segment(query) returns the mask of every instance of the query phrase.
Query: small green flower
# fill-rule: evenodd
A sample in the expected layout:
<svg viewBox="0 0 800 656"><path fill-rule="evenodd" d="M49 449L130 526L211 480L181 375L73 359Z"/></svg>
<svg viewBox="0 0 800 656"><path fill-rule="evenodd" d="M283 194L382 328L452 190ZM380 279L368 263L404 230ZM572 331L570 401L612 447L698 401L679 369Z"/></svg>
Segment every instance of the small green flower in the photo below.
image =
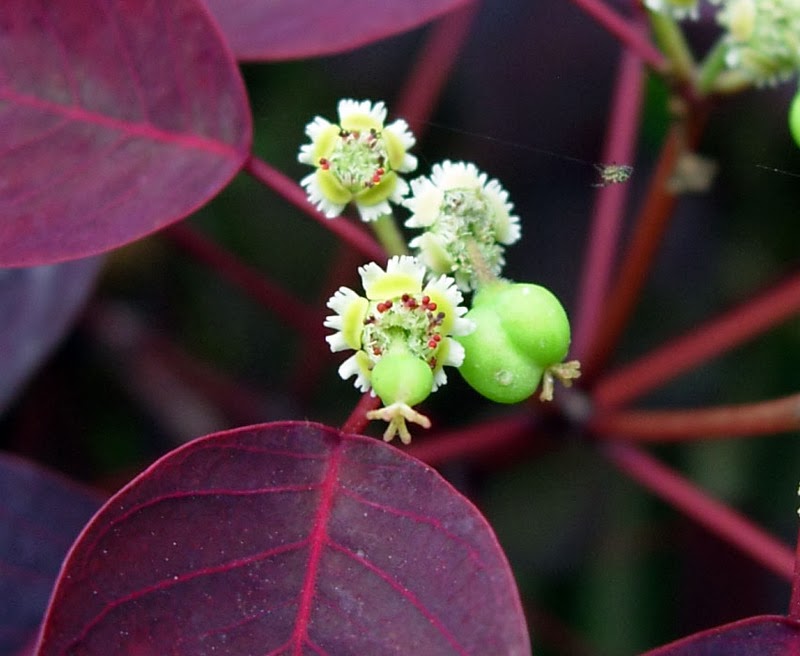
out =
<svg viewBox="0 0 800 656"><path fill-rule="evenodd" d="M668 14L677 19L690 18L695 19L699 18L699 0L644 0L645 6L652 11L659 13Z"/></svg>
<svg viewBox="0 0 800 656"><path fill-rule="evenodd" d="M355 386L363 392L370 390L384 401L385 407L368 414L370 419L382 419L390 422L384 437L389 442L397 432L406 445L411 439L404 421L408 420L427 427L429 421L411 408L448 381L443 366L460 366L464 356L463 347L450 336L467 334L474 326L462 317L468 310L461 305L463 299L452 278L441 276L423 285L426 269L415 257L397 256L390 259L385 270L373 262L358 268L366 296L361 296L347 287L341 287L328 302L328 307L337 313L326 318L324 326L338 331L326 337L332 351L355 350L354 354L342 363L338 372L344 380L355 375Z"/></svg>
<svg viewBox="0 0 800 656"><path fill-rule="evenodd" d="M500 273L504 264L504 247L520 239L519 218L512 214L513 206L508 201L508 194L495 179L490 180L471 163L445 161L433 166L431 178L421 177L411 182L412 196L402 203L413 213L404 225L414 228L424 228L425 232L410 241L410 246L419 249L420 258L434 273L453 274L460 289L467 291L477 288L480 283L496 278Z"/></svg>
<svg viewBox="0 0 800 656"><path fill-rule="evenodd" d="M363 221L371 221L391 212L389 202L400 203L408 190L408 185L397 173L413 171L417 165L417 159L406 151L416 142L405 120L399 119L388 125L384 125L387 111L383 102L357 101L345 98L338 103L339 122L334 124L319 116L306 126L306 133L312 142L302 146L297 159L302 163L313 166L317 169L301 181L312 203L329 218L338 217L349 202L355 202Z"/></svg>
<svg viewBox="0 0 800 656"><path fill-rule="evenodd" d="M727 31L725 38L727 49L725 60L728 67L744 73L757 85L776 84L789 78L800 70L800 0L717 0L722 6L717 15L717 20Z"/></svg>

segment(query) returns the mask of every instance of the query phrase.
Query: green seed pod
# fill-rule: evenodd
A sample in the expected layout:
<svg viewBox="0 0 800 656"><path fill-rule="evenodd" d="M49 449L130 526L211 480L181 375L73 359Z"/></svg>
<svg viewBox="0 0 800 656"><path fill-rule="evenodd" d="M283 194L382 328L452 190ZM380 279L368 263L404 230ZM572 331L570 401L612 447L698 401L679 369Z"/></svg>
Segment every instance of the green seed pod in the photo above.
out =
<svg viewBox="0 0 800 656"><path fill-rule="evenodd" d="M473 308L464 316L475 323L476 327L474 331L467 335L456 337L465 349L465 358L459 370L462 376L476 391L493 401L500 403L515 403L525 400L534 393L540 382L544 369L520 352L509 339L501 325L500 319L491 303Z"/></svg>
<svg viewBox="0 0 800 656"><path fill-rule="evenodd" d="M407 352L385 354L376 364L371 373L371 386L386 406L396 403L402 403L413 406L425 400L431 393L434 381L433 373L429 365L424 361Z"/></svg>
<svg viewBox="0 0 800 656"><path fill-rule="evenodd" d="M790 131L797 145L800 146L800 91L794 96L794 97L791 103L788 118Z"/></svg>
<svg viewBox="0 0 800 656"><path fill-rule="evenodd" d="M570 342L570 325L565 311L558 299L546 288L532 284L518 283L511 285L495 297L493 306L500 319L501 325L508 338L517 348L534 362L544 368L563 361L567 354Z"/></svg>

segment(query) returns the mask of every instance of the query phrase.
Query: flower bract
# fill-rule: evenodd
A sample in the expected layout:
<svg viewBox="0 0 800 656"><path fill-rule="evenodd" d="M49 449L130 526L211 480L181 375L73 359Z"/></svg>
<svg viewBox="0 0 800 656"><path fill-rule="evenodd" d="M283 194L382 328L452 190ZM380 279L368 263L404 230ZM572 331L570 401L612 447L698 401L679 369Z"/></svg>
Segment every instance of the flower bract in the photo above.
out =
<svg viewBox="0 0 800 656"><path fill-rule="evenodd" d="M413 171L417 165L417 159L406 151L416 142L405 120L399 119L385 126L387 111L383 102L358 101L345 99L338 103L338 123L333 123L319 116L307 125L306 132L311 142L302 146L297 160L315 167L315 171L301 180L312 203L329 218L337 217L351 200L356 206L363 221L371 221L391 212L390 202L399 203L408 191L408 185L398 173Z"/></svg>
<svg viewBox="0 0 800 656"><path fill-rule="evenodd" d="M324 326L337 331L326 337L332 351L352 350L356 351L338 369L343 380L355 376L355 386L363 392L370 391L380 397L386 406L370 416L390 421L385 438L390 439L397 432L405 443L410 439L405 423L406 418L426 426L427 419L410 409L447 381L444 366L460 367L464 356L463 348L451 336L467 334L474 326L462 317L468 310L461 305L463 298L453 279L443 275L424 283L426 269L417 259L409 256L397 256L390 259L385 270L373 262L359 268L364 296L346 287L342 287L328 300L328 307L336 313L327 317Z"/></svg>
<svg viewBox="0 0 800 656"><path fill-rule="evenodd" d="M402 203L413 213L406 223L409 227L425 229L423 233L412 240L409 245L418 249L420 257L429 268L436 273L453 275L459 287L465 291L477 288L482 280L497 278L504 264L504 246L516 242L520 236L519 218L512 214L513 206L508 200L508 194L496 179L490 180L471 163L445 161L434 166L430 177L421 177L411 182L412 195Z"/></svg>

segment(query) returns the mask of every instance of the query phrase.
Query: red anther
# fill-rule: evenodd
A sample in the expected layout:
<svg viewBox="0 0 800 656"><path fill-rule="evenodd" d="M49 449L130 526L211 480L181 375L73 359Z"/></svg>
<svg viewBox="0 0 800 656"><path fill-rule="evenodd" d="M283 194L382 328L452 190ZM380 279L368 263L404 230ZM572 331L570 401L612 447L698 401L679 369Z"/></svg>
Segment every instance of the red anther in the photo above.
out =
<svg viewBox="0 0 800 656"><path fill-rule="evenodd" d="M407 303L409 300L410 296L407 294L403 294L401 298L402 302Z"/></svg>
<svg viewBox="0 0 800 656"><path fill-rule="evenodd" d="M428 347L431 349L435 349L437 347L438 343L435 339L431 339L428 343Z"/></svg>
<svg viewBox="0 0 800 656"><path fill-rule="evenodd" d="M372 182L376 183L376 184L380 182L381 180L381 175L377 173L372 176Z"/></svg>
<svg viewBox="0 0 800 656"><path fill-rule="evenodd" d="M380 167L376 170L376 174L380 176L382 176L385 172L384 168Z"/></svg>
<svg viewBox="0 0 800 656"><path fill-rule="evenodd" d="M440 334L439 333L435 333L437 334L434 334L432 339L436 342L440 342L442 338Z"/></svg>
<svg viewBox="0 0 800 656"><path fill-rule="evenodd" d="M374 355L378 356L379 354L380 356L382 351L381 351L380 347L376 346L375 345L372 349Z"/></svg>
<svg viewBox="0 0 800 656"><path fill-rule="evenodd" d="M435 368L437 364L437 360L435 357L431 357L428 361L428 363L431 369L435 369Z"/></svg>
<svg viewBox="0 0 800 656"><path fill-rule="evenodd" d="M428 306L428 305L430 302L430 297L426 295L424 296L423 296L421 300L421 304L424 306Z"/></svg>
<svg viewBox="0 0 800 656"><path fill-rule="evenodd" d="M414 309L419 306L415 298L410 298L407 303L407 305L410 309Z"/></svg>
<svg viewBox="0 0 800 656"><path fill-rule="evenodd" d="M390 309L393 305L392 301L390 300L386 300L384 303L386 309Z"/></svg>
<svg viewBox="0 0 800 656"><path fill-rule="evenodd" d="M388 309L385 303L381 302L379 302L376 307L376 308L379 313L383 313L384 312Z"/></svg>
<svg viewBox="0 0 800 656"><path fill-rule="evenodd" d="M435 302L431 302L427 304L427 309L432 312L436 310L437 309L437 305Z"/></svg>
<svg viewBox="0 0 800 656"><path fill-rule="evenodd" d="M330 166L330 162L325 158L320 158L319 163L320 167L324 170L329 170Z"/></svg>

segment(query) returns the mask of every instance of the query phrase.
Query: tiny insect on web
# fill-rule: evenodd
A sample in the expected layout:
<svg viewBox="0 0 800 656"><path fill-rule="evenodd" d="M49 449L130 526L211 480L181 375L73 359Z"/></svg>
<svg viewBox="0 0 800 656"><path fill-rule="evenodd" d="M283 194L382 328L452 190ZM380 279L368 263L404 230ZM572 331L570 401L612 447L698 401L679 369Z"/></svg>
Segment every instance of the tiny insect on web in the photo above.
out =
<svg viewBox="0 0 800 656"><path fill-rule="evenodd" d="M625 183L633 173L633 165L596 163L588 160L521 143L503 139L480 133L470 131L427 120L427 124L435 128L444 130L454 133L480 139L513 148L537 153L566 161L592 166L600 173L601 181L591 186L601 188L614 184Z"/></svg>
<svg viewBox="0 0 800 656"><path fill-rule="evenodd" d="M600 188L613 184L625 183L633 173L633 167L629 165L609 164L594 164L601 177L601 181L591 186Z"/></svg>

